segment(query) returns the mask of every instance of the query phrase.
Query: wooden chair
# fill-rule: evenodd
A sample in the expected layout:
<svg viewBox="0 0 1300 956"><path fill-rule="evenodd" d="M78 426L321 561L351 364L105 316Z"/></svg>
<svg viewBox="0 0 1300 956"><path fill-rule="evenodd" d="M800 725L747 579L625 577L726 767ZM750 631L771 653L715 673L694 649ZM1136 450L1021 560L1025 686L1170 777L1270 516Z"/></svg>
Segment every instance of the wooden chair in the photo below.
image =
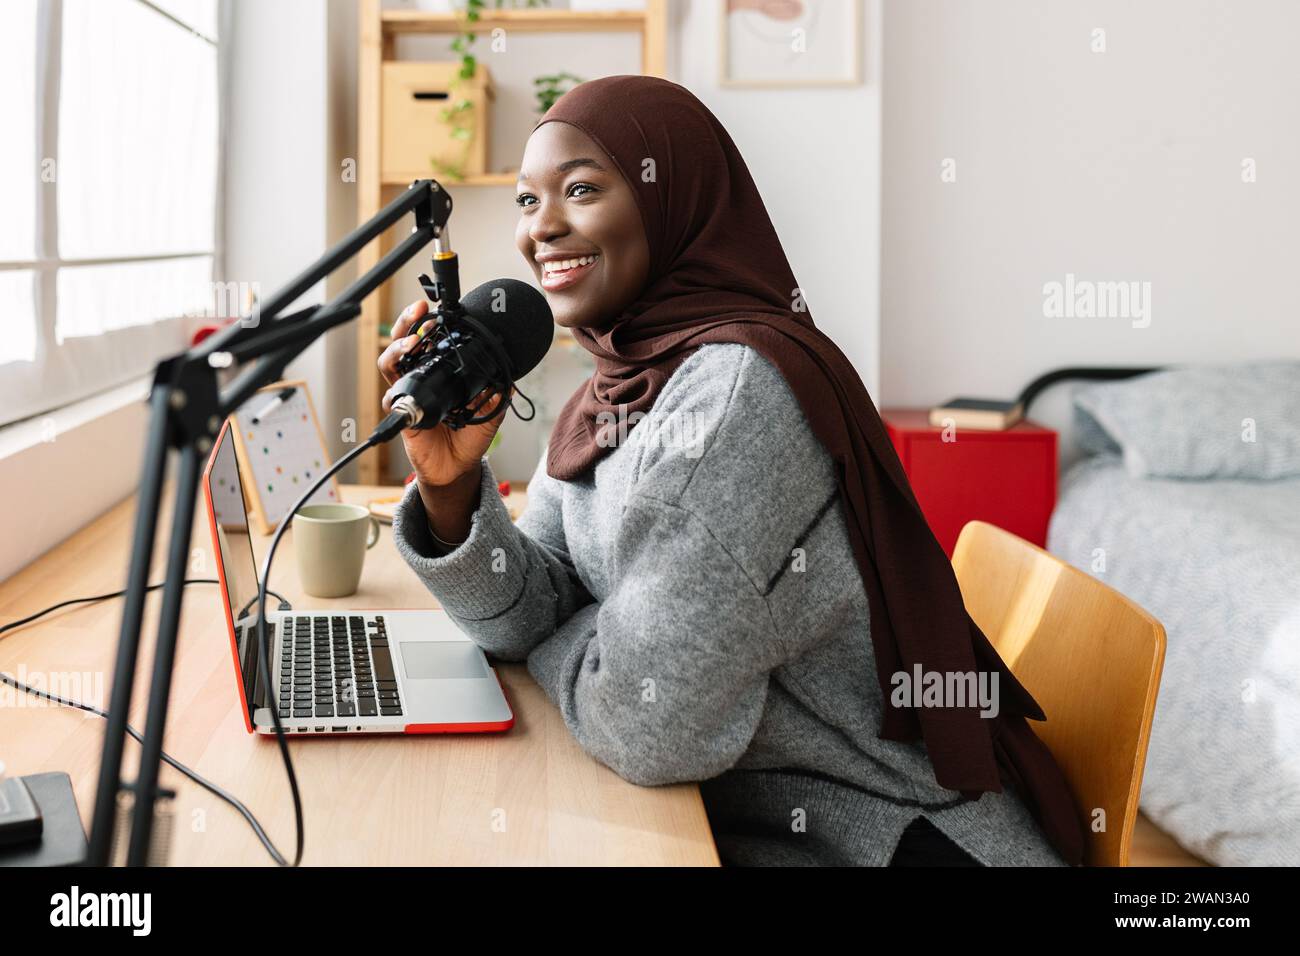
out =
<svg viewBox="0 0 1300 956"><path fill-rule="evenodd" d="M1083 815L1087 838L1084 863L1095 866L1128 866L1145 760L1166 645L1165 629L1153 616L1114 589L1009 532L980 520L964 525L951 558L967 609L1009 668L1041 706L1048 720L1028 722L1061 766ZM1104 811L1105 829L1097 829L1098 810Z"/></svg>

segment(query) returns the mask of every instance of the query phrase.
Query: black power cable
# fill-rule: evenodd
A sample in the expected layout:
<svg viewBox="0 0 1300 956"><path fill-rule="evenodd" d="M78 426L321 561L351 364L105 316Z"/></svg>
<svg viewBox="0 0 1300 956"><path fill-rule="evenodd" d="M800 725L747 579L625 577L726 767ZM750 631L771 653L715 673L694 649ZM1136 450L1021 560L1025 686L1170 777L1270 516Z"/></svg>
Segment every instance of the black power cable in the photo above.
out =
<svg viewBox="0 0 1300 956"><path fill-rule="evenodd" d="M259 582L257 602L257 623L259 646L259 668L265 687L275 687L270 668L271 649L266 628L266 597L270 594L280 598L282 611L288 608L288 601L267 588L273 559L281 539L297 511L336 473L368 449L396 435L404 418L400 413L393 413L388 416L365 442L336 461L301 496L288 511L277 528L265 556ZM237 799L163 752L162 759L195 782L232 806L247 820L257 836L277 864L296 867L301 863L305 843L302 801L275 695L270 695L269 706L279 747L290 786L295 815L296 849L292 864L278 851L250 811ZM0 680L30 694L107 718L108 714L89 705L59 697L31 688L0 671ZM0 635L71 604L85 603L123 596L125 590L108 594L65 601L21 620L0 627ZM189 579L184 584L217 583L214 579ZM142 742L142 735L128 724L127 731L138 742ZM163 582L146 587L149 592L164 587ZM487 420L500 412L495 408Z"/></svg>
<svg viewBox="0 0 1300 956"><path fill-rule="evenodd" d="M161 756L164 761L197 784L231 806L244 818L266 850L279 865L286 865L286 861L270 840L262 826L249 809L236 797L184 765L164 751ZM107 719L107 713L93 706L31 687L4 672L0 672L0 682L27 694ZM58 610L72 605L91 603L121 597L126 593L122 590L88 597L67 600L51 606L17 621L0 626L0 636L30 624ZM218 584L217 579L186 579L183 585L206 584ZM126 728L128 734L138 742L143 742L141 733L128 724ZM274 594L281 602L281 610L289 610L289 602L279 594ZM164 588L164 581L147 586L146 592Z"/></svg>

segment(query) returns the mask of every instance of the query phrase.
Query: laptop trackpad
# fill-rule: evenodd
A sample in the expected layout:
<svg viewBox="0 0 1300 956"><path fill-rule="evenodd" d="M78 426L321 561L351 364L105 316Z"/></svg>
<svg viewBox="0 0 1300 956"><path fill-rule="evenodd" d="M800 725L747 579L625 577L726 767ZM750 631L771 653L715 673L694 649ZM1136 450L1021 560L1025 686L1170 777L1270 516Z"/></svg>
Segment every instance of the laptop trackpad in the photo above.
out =
<svg viewBox="0 0 1300 956"><path fill-rule="evenodd" d="M406 679L437 679L482 678L489 676L485 660L477 646L463 641L452 642L419 641L400 643Z"/></svg>

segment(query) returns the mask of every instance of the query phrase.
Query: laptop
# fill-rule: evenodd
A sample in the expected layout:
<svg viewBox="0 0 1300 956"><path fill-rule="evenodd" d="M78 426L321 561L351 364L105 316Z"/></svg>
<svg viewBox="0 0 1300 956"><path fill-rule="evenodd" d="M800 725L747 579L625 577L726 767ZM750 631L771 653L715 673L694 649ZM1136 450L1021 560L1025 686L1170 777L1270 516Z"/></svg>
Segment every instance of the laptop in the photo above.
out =
<svg viewBox="0 0 1300 956"><path fill-rule="evenodd" d="M515 720L496 674L482 652L441 610L268 610L280 601L268 596L267 630L270 639L272 688L262 682L257 618L257 575L234 438L228 421L221 431L204 473L203 483L241 706L249 733L275 734L269 703L275 698L286 734L413 734L505 731ZM276 556L283 561L287 549L281 547Z"/></svg>

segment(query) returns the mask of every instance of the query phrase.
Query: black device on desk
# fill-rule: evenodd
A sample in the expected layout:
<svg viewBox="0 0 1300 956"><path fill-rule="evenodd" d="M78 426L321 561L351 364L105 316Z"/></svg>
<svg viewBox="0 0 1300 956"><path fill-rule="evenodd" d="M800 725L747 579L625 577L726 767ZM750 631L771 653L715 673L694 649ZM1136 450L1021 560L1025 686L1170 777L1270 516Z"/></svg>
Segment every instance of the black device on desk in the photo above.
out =
<svg viewBox="0 0 1300 956"><path fill-rule="evenodd" d="M4 764L0 762L0 848L37 839L41 836L43 824L41 813L26 784L22 778L9 778L5 776Z"/></svg>
<svg viewBox="0 0 1300 956"><path fill-rule="evenodd" d="M85 861L87 850L86 835L81 823L70 778L66 773L55 772L36 774L20 778L5 778L0 764L0 866L57 866L78 865Z"/></svg>

